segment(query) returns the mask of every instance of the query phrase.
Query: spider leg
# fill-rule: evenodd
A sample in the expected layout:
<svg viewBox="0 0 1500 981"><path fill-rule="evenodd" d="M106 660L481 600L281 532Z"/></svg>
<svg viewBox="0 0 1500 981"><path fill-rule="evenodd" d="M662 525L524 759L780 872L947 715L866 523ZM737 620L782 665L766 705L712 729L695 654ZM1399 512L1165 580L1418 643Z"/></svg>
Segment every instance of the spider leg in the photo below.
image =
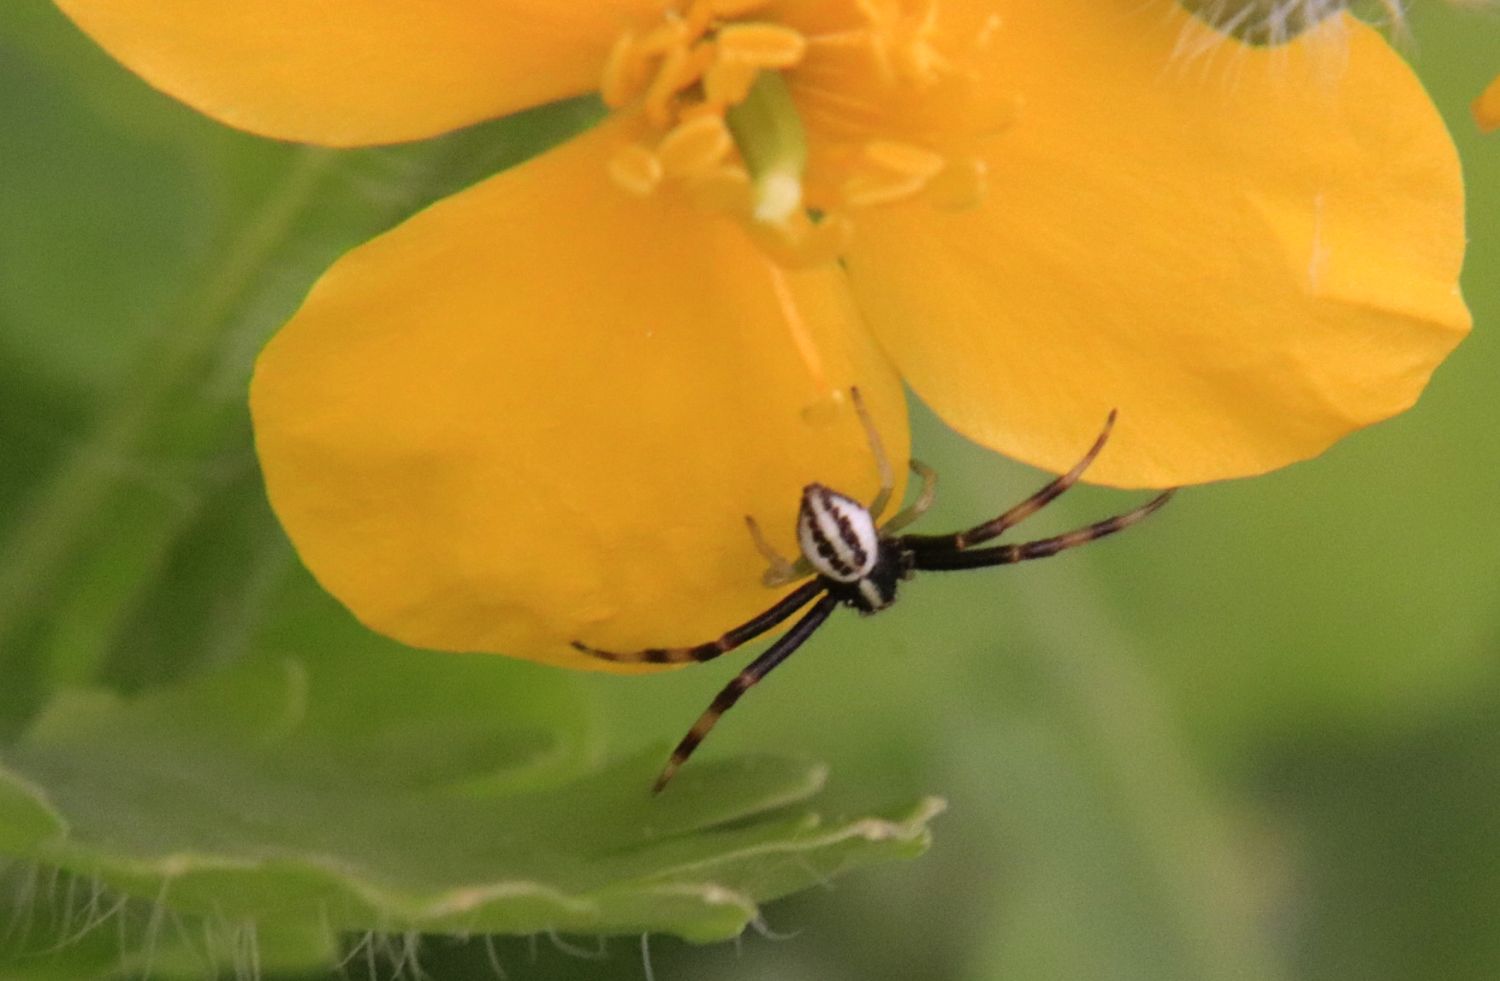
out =
<svg viewBox="0 0 1500 981"><path fill-rule="evenodd" d="M926 465L915 459L910 459L909 464L912 470L922 478L922 487L917 499L910 505L893 515L880 529L882 535L890 535L909 525L921 517L935 502L936 495L937 473Z"/></svg>
<svg viewBox="0 0 1500 981"><path fill-rule="evenodd" d="M778 552L764 535L758 524L752 516L746 514L745 521L756 548L768 562L769 567L762 575L762 585L773 588L788 584L809 575L814 571L810 563L800 555L796 561L789 560Z"/></svg>
<svg viewBox="0 0 1500 981"><path fill-rule="evenodd" d="M956 549L941 551L930 548L915 553L915 568L919 570L957 570L1009 564L1027 560L1048 557L1060 552L1118 532L1143 519L1164 505L1175 492L1175 488L1166 491L1136 509L1064 534L1029 542L964 551Z"/></svg>
<svg viewBox="0 0 1500 981"><path fill-rule="evenodd" d="M652 793L659 793L694 751L723 714L748 690L804 643L827 618L838 602L832 595L825 595L791 628L725 686L678 744L652 788Z"/></svg>
<svg viewBox="0 0 1500 981"><path fill-rule="evenodd" d="M879 491L868 507L870 514L877 520L889 503L895 487L895 474L885 450L879 433L857 387L851 387L850 394L857 415L864 429L869 448L875 463L880 482Z"/></svg>
<svg viewBox="0 0 1500 981"><path fill-rule="evenodd" d="M944 535L909 535L902 539L904 545L920 553L930 550L938 551L961 550L975 544L993 539L1046 506L1075 484L1092 463L1107 442L1118 413L1111 409L1102 430L1089 450L1068 472L1054 479L1032 495L994 519L956 534Z"/></svg>
<svg viewBox="0 0 1500 981"><path fill-rule="evenodd" d="M785 620L817 595L824 587L820 580L812 580L780 600L767 610L748 621L728 631L714 641L690 647L676 648L654 648L624 653L607 651L588 646L576 640L572 642L573 648L587 654L613 662L679 663L708 661L730 651L764 633Z"/></svg>
<svg viewBox="0 0 1500 981"><path fill-rule="evenodd" d="M895 476L877 429L857 387L851 387L849 391L855 410L864 430L880 481L880 487L868 510L875 519L886 509L894 492ZM769 566L762 576L762 583L772 589L810 576L815 570L804 555L790 560L780 554L770 543L753 517L748 515L745 519L756 548L767 561ZM901 526L911 521L931 504L932 481L936 478L927 468L913 460L913 469L924 476L924 490L918 501L900 514L906 515Z"/></svg>

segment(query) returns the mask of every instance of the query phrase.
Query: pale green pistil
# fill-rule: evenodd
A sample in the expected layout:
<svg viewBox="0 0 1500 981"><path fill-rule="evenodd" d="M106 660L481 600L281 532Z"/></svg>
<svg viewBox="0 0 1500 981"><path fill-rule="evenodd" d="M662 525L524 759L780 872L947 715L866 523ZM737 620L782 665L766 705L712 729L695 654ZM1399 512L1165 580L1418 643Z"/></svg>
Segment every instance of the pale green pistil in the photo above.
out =
<svg viewBox="0 0 1500 981"><path fill-rule="evenodd" d="M725 120L752 179L754 218L765 223L780 223L802 206L803 177L807 164L807 145L804 129L787 85L778 71L761 71L743 101L725 110Z"/></svg>

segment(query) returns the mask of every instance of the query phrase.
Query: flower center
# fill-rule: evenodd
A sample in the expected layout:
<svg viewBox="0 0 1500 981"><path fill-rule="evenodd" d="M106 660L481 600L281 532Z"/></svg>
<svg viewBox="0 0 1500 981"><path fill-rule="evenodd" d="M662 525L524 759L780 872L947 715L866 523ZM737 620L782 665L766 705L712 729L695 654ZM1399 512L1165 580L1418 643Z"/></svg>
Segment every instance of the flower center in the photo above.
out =
<svg viewBox="0 0 1500 981"><path fill-rule="evenodd" d="M604 68L600 93L608 106L636 114L637 139L619 148L607 165L614 182L633 194L683 193L701 207L734 215L769 254L790 267L831 261L850 243L860 210L918 198L943 207L973 206L985 194L987 177L977 144L1009 123L1015 100L991 98L996 88L980 76L983 53L999 23L994 15L968 25L941 25L936 0L826 0L817 4L773 4L771 0L692 0L647 29L626 32L615 43Z"/></svg>

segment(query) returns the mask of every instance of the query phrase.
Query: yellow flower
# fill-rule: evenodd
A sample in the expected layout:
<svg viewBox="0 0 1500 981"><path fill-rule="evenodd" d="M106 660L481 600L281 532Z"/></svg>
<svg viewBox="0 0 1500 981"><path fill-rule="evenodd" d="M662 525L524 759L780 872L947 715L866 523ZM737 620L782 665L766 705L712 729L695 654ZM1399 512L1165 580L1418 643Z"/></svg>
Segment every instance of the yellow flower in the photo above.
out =
<svg viewBox="0 0 1500 981"><path fill-rule="evenodd" d="M951 426L982 444L1054 472L1073 462L1115 406L1120 426L1090 477L1121 486L1160 486L1257 473L1314 455L1348 431L1406 409L1469 324L1456 284L1464 240L1460 176L1450 140L1417 80L1377 33L1341 15L1287 46L1258 48L1220 37L1168 0L781 0L588 0L58 0L84 31L153 84L226 122L269 136L342 146L416 139L557 98L598 90L617 111L590 132L442 202L336 262L261 356L251 391L257 442L273 504L309 569L368 625L418 646L498 652L576 667L611 669L568 648L575 637L614 650L700 641L767 605L743 515L754 515L787 552L800 486L815 479L868 498L877 480L844 391L858 383L895 456L908 452L902 378Z"/></svg>

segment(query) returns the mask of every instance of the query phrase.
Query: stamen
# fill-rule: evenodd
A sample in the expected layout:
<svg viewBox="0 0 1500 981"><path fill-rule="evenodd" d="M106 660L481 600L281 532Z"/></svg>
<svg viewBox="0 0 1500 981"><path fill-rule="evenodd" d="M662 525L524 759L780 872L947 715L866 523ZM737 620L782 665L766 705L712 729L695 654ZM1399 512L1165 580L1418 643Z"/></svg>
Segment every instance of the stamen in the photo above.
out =
<svg viewBox="0 0 1500 981"><path fill-rule="evenodd" d="M643 105L648 120L654 127L665 128L672 122L673 105L678 93L699 81L707 68L714 62L714 52L712 44L700 44L691 48L677 47L668 52L662 66L646 91Z"/></svg>
<svg viewBox="0 0 1500 981"><path fill-rule="evenodd" d="M757 66L748 62L720 59L705 74L703 84L706 102L722 108L738 104L747 96L760 70Z"/></svg>
<svg viewBox="0 0 1500 981"><path fill-rule="evenodd" d="M733 141L722 117L714 114L702 114L683 122L667 133L658 145L656 154L666 175L678 177L703 173L722 161L733 147Z"/></svg>
<svg viewBox="0 0 1500 981"><path fill-rule="evenodd" d="M629 144L618 149L608 162L607 171L611 179L622 188L641 197L649 196L659 184L663 175L663 165L657 156L640 144Z"/></svg>
<svg viewBox="0 0 1500 981"><path fill-rule="evenodd" d="M649 65L641 50L638 40L634 33L627 31L617 38L609 51L601 78L600 95L603 102L612 109L623 107L643 92L650 79Z"/></svg>
<svg viewBox="0 0 1500 981"><path fill-rule="evenodd" d="M680 17L670 17L645 34L639 43L643 53L661 55L682 49L691 41L695 39L699 32L692 24Z"/></svg>
<svg viewBox="0 0 1500 981"><path fill-rule="evenodd" d="M785 69L797 64L802 58L806 49L806 41L800 33L782 25L758 23L730 24L717 33L720 56L727 60L737 61L769 69Z"/></svg>
<svg viewBox="0 0 1500 981"><path fill-rule="evenodd" d="M780 21L775 0L678 0L655 25L624 33L609 52L600 88L607 105L639 113L644 132L638 145L622 148L607 162L610 178L631 194L646 196L671 190L704 209L737 218L769 257L785 269L832 263L850 247L857 211L919 196L938 208L972 207L983 199L988 175L978 151L982 141L1009 123L1016 106L981 81L999 19L992 15L965 41L943 34L936 0L824 0L845 10L831 33L803 32L809 25L800 14ZM819 142L810 153L805 118Z"/></svg>
<svg viewBox="0 0 1500 981"><path fill-rule="evenodd" d="M866 167L845 181L842 190L843 198L851 207L863 207L891 203L917 194L949 164L941 154L919 146L888 141L873 141L865 145L863 155Z"/></svg>
<svg viewBox="0 0 1500 981"><path fill-rule="evenodd" d="M936 175L946 164L942 155L920 146L892 141L872 141L864 146L864 155L869 162L894 173L917 177L925 181Z"/></svg>

